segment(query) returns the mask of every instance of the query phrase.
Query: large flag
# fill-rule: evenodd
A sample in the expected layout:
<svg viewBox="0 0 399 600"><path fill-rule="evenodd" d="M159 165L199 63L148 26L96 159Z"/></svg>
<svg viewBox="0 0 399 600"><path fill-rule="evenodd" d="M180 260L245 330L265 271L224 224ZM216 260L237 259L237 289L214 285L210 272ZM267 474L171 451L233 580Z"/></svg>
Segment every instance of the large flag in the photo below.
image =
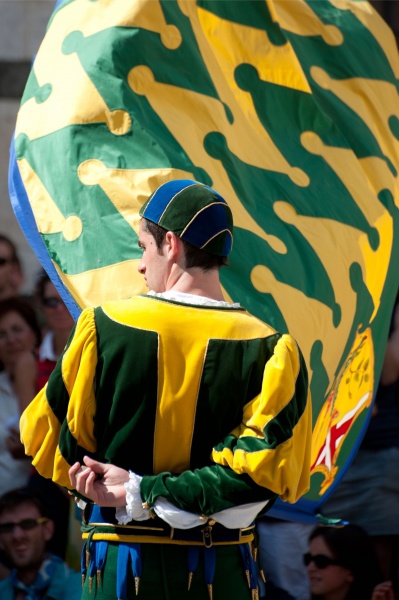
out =
<svg viewBox="0 0 399 600"><path fill-rule="evenodd" d="M294 506L278 502L273 514L294 519L312 518L337 484L357 448L366 427L384 353L391 312L399 281L399 101L398 97L399 57L392 32L367 2L346 0L236 0L230 3L216 0L65 0L57 4L34 64L23 96L11 151L10 190L16 215L31 244L76 317L83 307L145 291L137 269L140 253L137 246L138 210L150 193L165 180L190 177L212 186L228 200L235 218L235 240L230 266L221 273L225 294L282 332L289 330L298 340L308 365L314 417L311 490Z"/></svg>

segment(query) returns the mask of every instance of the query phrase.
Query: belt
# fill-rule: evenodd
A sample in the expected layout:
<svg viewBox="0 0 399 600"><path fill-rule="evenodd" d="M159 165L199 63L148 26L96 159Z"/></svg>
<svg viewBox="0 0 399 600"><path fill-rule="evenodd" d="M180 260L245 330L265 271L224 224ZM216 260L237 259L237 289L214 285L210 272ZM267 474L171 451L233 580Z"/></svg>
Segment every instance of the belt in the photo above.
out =
<svg viewBox="0 0 399 600"><path fill-rule="evenodd" d="M88 504L83 512L82 525L82 539L103 540L108 541L145 543L195 545L204 546L208 548L219 545L242 544L250 542L254 539L254 525L245 528L229 529L212 519L208 519L200 526L188 529L178 529L170 526L164 521L158 517L144 521L132 521L125 525L119 525L116 520L114 508L106 508L93 504Z"/></svg>

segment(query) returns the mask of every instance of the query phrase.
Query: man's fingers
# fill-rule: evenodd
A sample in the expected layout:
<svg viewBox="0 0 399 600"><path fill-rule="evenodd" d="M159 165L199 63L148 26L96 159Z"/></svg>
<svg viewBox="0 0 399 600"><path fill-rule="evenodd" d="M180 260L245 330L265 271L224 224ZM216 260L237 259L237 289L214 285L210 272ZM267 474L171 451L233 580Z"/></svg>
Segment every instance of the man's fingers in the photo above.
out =
<svg viewBox="0 0 399 600"><path fill-rule="evenodd" d="M75 477L77 472L80 468L81 466L79 462L76 462L69 470L68 472L70 481L73 488L77 487L76 486L76 477Z"/></svg>
<svg viewBox="0 0 399 600"><path fill-rule="evenodd" d="M95 478L95 474L91 470L91 469L86 466L82 466L78 463L75 463L69 472L72 486L81 494L86 495L86 491L87 479L92 472Z"/></svg>
<svg viewBox="0 0 399 600"><path fill-rule="evenodd" d="M94 460L87 456L85 456L83 460L83 461L87 467L88 467L96 473L101 474L105 472L107 465L98 461Z"/></svg>

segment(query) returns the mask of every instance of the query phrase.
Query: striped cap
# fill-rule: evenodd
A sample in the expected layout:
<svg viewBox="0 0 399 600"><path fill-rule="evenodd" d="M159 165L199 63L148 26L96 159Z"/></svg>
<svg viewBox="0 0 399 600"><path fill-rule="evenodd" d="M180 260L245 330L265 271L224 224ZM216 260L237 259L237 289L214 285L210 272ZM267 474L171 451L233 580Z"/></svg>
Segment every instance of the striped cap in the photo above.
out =
<svg viewBox="0 0 399 600"><path fill-rule="evenodd" d="M233 220L231 211L225 200L213 189L201 183L189 179L170 181L160 186L149 198L140 210L140 216L175 234L192 245L214 255L227 256L232 249L233 235Z"/></svg>

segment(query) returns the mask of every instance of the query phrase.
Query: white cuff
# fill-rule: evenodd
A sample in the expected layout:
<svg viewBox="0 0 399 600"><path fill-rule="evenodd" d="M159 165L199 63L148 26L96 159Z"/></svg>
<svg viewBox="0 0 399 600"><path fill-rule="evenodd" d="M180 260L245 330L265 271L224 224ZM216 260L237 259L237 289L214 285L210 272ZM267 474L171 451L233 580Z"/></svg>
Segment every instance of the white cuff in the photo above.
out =
<svg viewBox="0 0 399 600"><path fill-rule="evenodd" d="M129 472L129 481L124 484L126 489L126 507L118 507L115 514L118 524L125 525L132 520L141 521L149 519L151 516L149 508L144 508L140 492L140 485L142 477L130 471Z"/></svg>

